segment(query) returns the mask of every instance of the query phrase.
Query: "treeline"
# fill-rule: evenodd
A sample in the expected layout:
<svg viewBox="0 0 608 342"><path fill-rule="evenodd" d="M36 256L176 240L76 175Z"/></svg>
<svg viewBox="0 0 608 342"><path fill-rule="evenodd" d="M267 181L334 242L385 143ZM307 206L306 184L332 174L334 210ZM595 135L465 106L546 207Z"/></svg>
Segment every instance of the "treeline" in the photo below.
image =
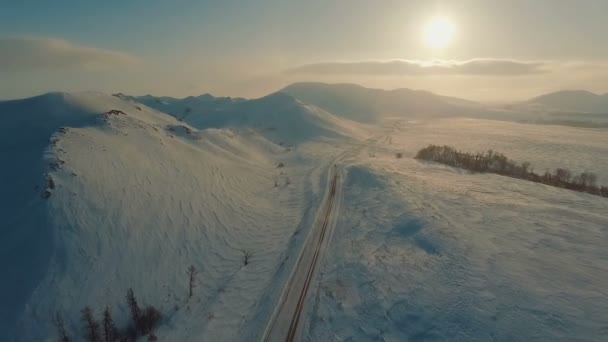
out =
<svg viewBox="0 0 608 342"><path fill-rule="evenodd" d="M131 321L123 328L118 328L115 324L108 306L103 312L101 321L97 320L94 315L94 311L88 306L81 311L81 318L83 326L82 338L78 338L74 339L68 332L65 324L61 316L57 314L54 319L54 323L57 330L57 341L62 342L80 341L95 342L133 342L143 336L147 336L147 341L158 341L153 332L160 322L162 317L161 313L154 306L149 306L142 309L139 305L132 289L128 289L126 299L131 316Z"/></svg>
<svg viewBox="0 0 608 342"><path fill-rule="evenodd" d="M484 152L474 154L460 151L448 146L429 145L418 152L415 158L423 160L431 161L476 172L487 172L531 181L562 188L583 192L605 197L608 197L608 186L601 186L597 185L597 176L590 172L583 172L577 175L564 168L557 168L553 172L547 171L543 174L537 174L529 162L518 163L509 159L503 154L495 152L491 150Z"/></svg>

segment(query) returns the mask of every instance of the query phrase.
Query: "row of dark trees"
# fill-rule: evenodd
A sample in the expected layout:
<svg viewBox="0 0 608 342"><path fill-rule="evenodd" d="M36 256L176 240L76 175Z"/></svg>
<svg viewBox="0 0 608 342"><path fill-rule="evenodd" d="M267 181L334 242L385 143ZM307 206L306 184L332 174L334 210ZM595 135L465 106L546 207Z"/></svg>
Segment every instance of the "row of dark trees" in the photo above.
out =
<svg viewBox="0 0 608 342"><path fill-rule="evenodd" d="M488 172L545 184L553 186L601 196L608 197L608 186L597 186L597 176L590 172L583 172L577 175L564 168L557 168L553 172L547 171L543 175L535 173L533 168L529 162L518 163L509 159L503 154L495 152L491 150L484 152L474 154L460 151L448 146L429 145L418 152L415 158L418 159L436 162L476 172Z"/></svg>
<svg viewBox="0 0 608 342"><path fill-rule="evenodd" d="M129 289L126 296L127 302L131 316L131 321L125 328L121 329L117 328L112 318L109 306L104 309L101 323L95 319L93 310L87 306L81 312L81 318L83 325L83 330L84 340L88 342L135 342L139 337L148 336L148 341L156 341L156 337L153 332L160 322L162 317L161 313L154 306L149 306L143 309L139 305L132 289ZM63 320L58 313L54 320L58 336L57 340L61 342L70 342L74 340L68 333Z"/></svg>

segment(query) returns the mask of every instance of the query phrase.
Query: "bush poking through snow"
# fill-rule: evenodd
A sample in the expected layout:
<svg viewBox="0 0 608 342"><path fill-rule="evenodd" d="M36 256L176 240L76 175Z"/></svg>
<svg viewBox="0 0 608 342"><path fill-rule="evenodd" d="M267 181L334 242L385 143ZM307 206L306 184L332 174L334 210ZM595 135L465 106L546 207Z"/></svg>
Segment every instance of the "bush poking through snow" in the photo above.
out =
<svg viewBox="0 0 608 342"><path fill-rule="evenodd" d="M242 261L243 259L243 264L244 266L248 265L252 256L250 252L246 250L241 250L241 251L243 255Z"/></svg>
<svg viewBox="0 0 608 342"><path fill-rule="evenodd" d="M162 317L161 313L153 306L148 306L143 312L141 319L141 324L140 334L145 335L150 334L159 324Z"/></svg>
<svg viewBox="0 0 608 342"><path fill-rule="evenodd" d="M117 110L113 109L109 111L108 110L107 114L112 115L126 115L126 113L120 110Z"/></svg>
<svg viewBox="0 0 608 342"><path fill-rule="evenodd" d="M189 298L191 298L193 294L193 289L195 286L195 277L198 272L197 271L196 269L192 264L188 269L187 273L189 277Z"/></svg>
<svg viewBox="0 0 608 342"><path fill-rule="evenodd" d="M431 161L476 172L487 172L515 178L523 179L548 185L601 196L608 197L608 186L599 186L596 184L597 180L597 176L590 172L583 172L578 175L573 175L568 169L560 168L556 169L553 173L547 170L542 176L533 172L533 169L529 162L518 163L509 159L505 155L490 150L486 152L478 153L474 154L460 151L448 146L429 145L418 152L415 158L423 160Z"/></svg>

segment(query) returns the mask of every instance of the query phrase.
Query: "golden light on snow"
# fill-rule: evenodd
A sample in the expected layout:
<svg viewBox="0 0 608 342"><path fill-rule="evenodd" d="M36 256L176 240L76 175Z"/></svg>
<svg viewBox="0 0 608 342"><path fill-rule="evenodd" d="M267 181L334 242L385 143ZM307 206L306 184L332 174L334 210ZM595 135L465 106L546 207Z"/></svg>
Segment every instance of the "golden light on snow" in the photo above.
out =
<svg viewBox="0 0 608 342"><path fill-rule="evenodd" d="M453 38L455 30L454 26L450 20L444 17L435 17L427 23L423 30L423 38L426 45L432 48L438 49L443 48L448 45Z"/></svg>

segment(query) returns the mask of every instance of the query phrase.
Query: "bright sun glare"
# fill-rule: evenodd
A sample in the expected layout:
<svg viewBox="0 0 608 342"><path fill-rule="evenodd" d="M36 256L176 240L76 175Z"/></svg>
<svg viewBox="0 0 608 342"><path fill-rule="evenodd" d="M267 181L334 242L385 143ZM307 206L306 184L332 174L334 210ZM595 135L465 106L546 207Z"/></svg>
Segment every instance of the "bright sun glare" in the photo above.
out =
<svg viewBox="0 0 608 342"><path fill-rule="evenodd" d="M452 23L446 18L442 17L436 17L431 20L424 28L424 40L427 46L438 49L443 48L451 41L454 35L454 27Z"/></svg>

